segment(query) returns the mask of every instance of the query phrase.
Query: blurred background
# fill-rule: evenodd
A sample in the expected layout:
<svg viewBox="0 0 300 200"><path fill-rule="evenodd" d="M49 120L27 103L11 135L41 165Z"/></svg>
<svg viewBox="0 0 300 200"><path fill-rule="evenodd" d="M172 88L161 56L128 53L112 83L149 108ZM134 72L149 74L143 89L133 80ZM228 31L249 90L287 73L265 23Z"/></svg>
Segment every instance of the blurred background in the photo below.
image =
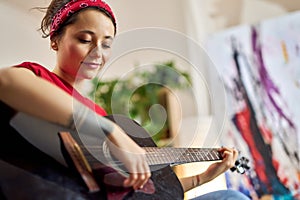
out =
<svg viewBox="0 0 300 200"><path fill-rule="evenodd" d="M93 83L90 95L99 102L104 101L95 95L105 96L98 89L99 83L108 84L126 74L125 81L132 81L132 77L144 76L134 70L139 66L152 66L148 76L152 75L153 67L161 65L171 66L182 76L188 77L192 84L183 83L183 88L177 87L171 88L171 92L162 87L157 94L157 98L152 102L161 104L168 114L167 125L164 130L167 135L155 138L158 145L193 147L229 145L238 146L253 160L255 157L248 141L243 140L242 129L231 124L233 111L227 108L231 105L227 98L230 94L226 88L231 87L230 83L226 85L218 78L223 78L222 73L231 67L234 59L227 61L226 65L217 59L226 55L226 49L231 48L232 43L217 40L226 36L226 41L233 35L237 40L241 39L240 44L250 39L251 26L256 26L270 20L275 25L278 18L278 27L285 27L281 19L292 15L294 19L298 17L297 13L300 8L300 1L290 0L156 0L149 1L143 0L107 0L115 12L118 32L122 41L122 35L126 39L127 34L134 31L151 27L157 30L165 30L169 34L180 38L177 44L180 48L181 56L169 50L157 49L143 49L128 53L112 61L105 72L101 74L101 79ZM38 62L51 69L55 64L55 54L50 48L49 40L42 38L38 30L44 13L32 8L47 6L51 0L0 0L0 22L1 26L0 49L1 54L0 67L6 67L28 60ZM273 199L276 195L270 190L261 188L267 187L271 188L275 185L268 186L256 172L245 177L239 182L233 178L226 175L218 177L215 181L200 187L187 193L186 198L221 188L233 188L242 190L254 199ZM278 177L274 177L283 188L278 196L282 195L286 199L298 198L299 193L299 147L296 141L296 150L284 150L277 152L276 156L268 155L277 162L277 158L281 156L296 155L292 158L298 161L293 165L291 174L285 174L285 167L274 167ZM190 164L186 167L174 167L179 176L191 175L205 169L206 163ZM279 121L280 129L290 129L287 124L292 125L291 121L296 121L298 114L292 113L292 120ZM264 141L263 145L274 150L274 144L267 139L266 132L262 132ZM133 37L129 37L132 41L121 42L115 46L122 48L122 45L130 45L135 42ZM297 34L299 24L292 23L294 33L293 37L299 42ZM293 136L285 135L299 142L299 131L297 128ZM139 100L132 107L145 106L145 100ZM280 50L285 49L291 42L286 40L285 43L280 43ZM274 137L280 134L273 130L267 138ZM193 51L195 43L201 49L200 53ZM180 79L170 79L168 87ZM246 56L251 54L248 60L253 61L252 53L245 51ZM228 131L233 138L224 142L224 138L228 137ZM271 77L278 84L286 78L278 81L271 73ZM282 144L277 149L285 148L280 139L275 141ZM134 109L134 113L142 113L141 109ZM277 121L280 116L270 113ZM287 52L283 51L284 57L287 63ZM258 94L252 92L248 97L252 100L251 97ZM135 115L136 119L142 122L142 117ZM151 42L152 36L143 38ZM267 24L262 30L267 31L269 26ZM156 39L161 32L154 32ZM299 63L288 65L293 68ZM291 95L288 99L300 97ZM268 29L275 32L274 26ZM297 178L290 181L291 175ZM235 143L237 139L240 141L239 145ZM275 40L268 40L267 43L271 43ZM251 180L250 176L258 176ZM142 88L139 92L146 93ZM257 166L253 163L254 171ZM146 98L154 95L150 93ZM216 72L221 72L220 77ZM216 110L221 111L216 115ZM150 112L148 107L146 113ZM253 72L256 76L258 72ZM235 103L233 107L238 107ZM259 182L254 184L255 180Z"/></svg>

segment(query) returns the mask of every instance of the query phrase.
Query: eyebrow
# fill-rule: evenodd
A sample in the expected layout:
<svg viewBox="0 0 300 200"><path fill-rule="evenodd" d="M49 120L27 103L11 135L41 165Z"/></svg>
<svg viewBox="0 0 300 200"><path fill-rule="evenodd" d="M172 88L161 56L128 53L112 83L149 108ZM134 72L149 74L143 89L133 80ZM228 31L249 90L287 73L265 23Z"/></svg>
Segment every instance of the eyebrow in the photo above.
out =
<svg viewBox="0 0 300 200"><path fill-rule="evenodd" d="M91 35L95 35L96 34L92 31L88 30L82 30L78 32L81 33L86 33ZM113 39L113 37L108 35L103 37L106 39L114 40Z"/></svg>

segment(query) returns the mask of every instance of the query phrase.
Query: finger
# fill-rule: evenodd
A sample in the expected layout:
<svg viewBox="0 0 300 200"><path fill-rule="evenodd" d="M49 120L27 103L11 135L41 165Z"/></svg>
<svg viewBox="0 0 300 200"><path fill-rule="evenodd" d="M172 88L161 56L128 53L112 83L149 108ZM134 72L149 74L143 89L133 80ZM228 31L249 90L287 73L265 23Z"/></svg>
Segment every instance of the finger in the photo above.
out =
<svg viewBox="0 0 300 200"><path fill-rule="evenodd" d="M146 168L145 172L141 176L139 186L138 184L137 188L142 188L148 181L151 176L151 173L148 165L144 168Z"/></svg>
<svg viewBox="0 0 300 200"><path fill-rule="evenodd" d="M234 161L236 161L238 157L239 153L240 152L236 149L233 149L233 155Z"/></svg>
<svg viewBox="0 0 300 200"><path fill-rule="evenodd" d="M151 173L146 173L142 174L139 174L139 178L137 179L136 184L133 185L133 187L135 190L138 189L142 189L144 186L148 181L151 176Z"/></svg>
<svg viewBox="0 0 300 200"><path fill-rule="evenodd" d="M133 186L136 182L138 178L138 174L136 173L130 173L127 179L124 180L123 186L125 187L129 187Z"/></svg>
<svg viewBox="0 0 300 200"><path fill-rule="evenodd" d="M223 158L222 161L224 168L225 166L227 170L228 169L234 166L235 164L236 159L237 155L237 151L232 148L225 148L225 147L221 149L221 154Z"/></svg>
<svg viewBox="0 0 300 200"><path fill-rule="evenodd" d="M138 169L140 173L138 173L139 176L136 182L137 183L133 185L134 189L138 189L143 187L147 182L151 175L149 166L146 161L145 159L142 165L141 164L139 169Z"/></svg>
<svg viewBox="0 0 300 200"><path fill-rule="evenodd" d="M220 149L220 153L225 156L226 155L232 155L230 154L234 155L237 155L238 153L238 151L234 148L229 148L223 147Z"/></svg>
<svg viewBox="0 0 300 200"><path fill-rule="evenodd" d="M138 176L136 180L133 184L133 187L135 190L141 188L139 187L143 186L143 184L145 177L143 171L144 173L144 163L140 163L137 167L137 173L138 171L137 176Z"/></svg>
<svg viewBox="0 0 300 200"><path fill-rule="evenodd" d="M143 188L143 187L146 182L146 175L144 174L138 174L138 178L134 184L133 187L135 190Z"/></svg>
<svg viewBox="0 0 300 200"><path fill-rule="evenodd" d="M231 153L229 149L227 148L222 148L220 152L222 156L223 159L227 159L228 157L228 155L229 157Z"/></svg>
<svg viewBox="0 0 300 200"><path fill-rule="evenodd" d="M143 173L145 174L141 174L139 180L135 186L135 189L139 189L143 188L146 183L148 182L150 177L151 177L151 173Z"/></svg>

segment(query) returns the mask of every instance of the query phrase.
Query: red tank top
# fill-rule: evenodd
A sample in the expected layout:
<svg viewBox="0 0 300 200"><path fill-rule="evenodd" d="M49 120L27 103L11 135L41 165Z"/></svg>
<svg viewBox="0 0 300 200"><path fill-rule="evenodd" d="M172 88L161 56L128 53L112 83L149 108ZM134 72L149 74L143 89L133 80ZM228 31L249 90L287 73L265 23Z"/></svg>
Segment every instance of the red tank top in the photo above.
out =
<svg viewBox="0 0 300 200"><path fill-rule="evenodd" d="M31 62L24 62L20 64L15 67L21 67L26 68L30 70L38 76L54 84L69 94L75 97L78 101L82 102L82 103L98 113L99 115L103 116L107 115L106 111L101 107L89 99L83 96L74 88L68 83L55 74L39 64Z"/></svg>

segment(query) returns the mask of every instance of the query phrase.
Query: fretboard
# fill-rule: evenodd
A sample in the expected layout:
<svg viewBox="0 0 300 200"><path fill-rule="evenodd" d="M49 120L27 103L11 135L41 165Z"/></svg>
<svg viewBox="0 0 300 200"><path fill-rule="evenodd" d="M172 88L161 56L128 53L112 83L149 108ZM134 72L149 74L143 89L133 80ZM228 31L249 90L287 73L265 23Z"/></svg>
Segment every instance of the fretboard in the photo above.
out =
<svg viewBox="0 0 300 200"><path fill-rule="evenodd" d="M175 165L179 164L195 162L208 161L214 161L222 159L222 157L219 152L217 148L186 148L164 147L160 148L156 147L143 147L146 151L147 161L149 165L155 165L166 164Z"/></svg>

